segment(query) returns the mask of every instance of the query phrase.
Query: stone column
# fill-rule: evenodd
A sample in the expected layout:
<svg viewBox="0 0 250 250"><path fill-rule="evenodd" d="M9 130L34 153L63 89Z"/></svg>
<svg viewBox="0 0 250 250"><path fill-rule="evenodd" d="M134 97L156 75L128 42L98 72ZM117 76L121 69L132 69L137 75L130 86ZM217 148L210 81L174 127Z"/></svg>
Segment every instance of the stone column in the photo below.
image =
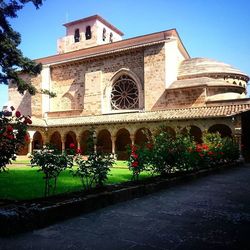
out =
<svg viewBox="0 0 250 250"><path fill-rule="evenodd" d="M244 158L242 154L242 146L241 148L242 142L242 137L241 128L235 128L235 138L239 148L239 155L240 153L239 157L239 161L243 162L244 160Z"/></svg>
<svg viewBox="0 0 250 250"><path fill-rule="evenodd" d="M94 149L94 153L97 153L97 134L95 130L93 132L93 137Z"/></svg>
<svg viewBox="0 0 250 250"><path fill-rule="evenodd" d="M134 134L130 134L131 144L134 145L135 143L135 135Z"/></svg>
<svg viewBox="0 0 250 250"><path fill-rule="evenodd" d="M66 146L66 136L63 136L61 143L62 143L62 155L64 153Z"/></svg>
<svg viewBox="0 0 250 250"><path fill-rule="evenodd" d="M238 116L232 117L232 122L234 126L234 134L237 144L238 142L239 152L239 161L244 162L244 158L242 154L242 150L241 146L242 142L241 138L242 136L242 128L241 117L239 114Z"/></svg>
<svg viewBox="0 0 250 250"><path fill-rule="evenodd" d="M47 131L47 127L46 129L43 136L42 135L43 143L42 147L46 146L45 145L50 143L49 138L50 140L49 135Z"/></svg>
<svg viewBox="0 0 250 250"><path fill-rule="evenodd" d="M111 138L112 144L112 154L115 154L115 150L116 150L115 146L116 140L116 136L112 136Z"/></svg>
<svg viewBox="0 0 250 250"><path fill-rule="evenodd" d="M30 141L28 147L28 154L32 154L32 148L33 142L33 138L30 138Z"/></svg>
<svg viewBox="0 0 250 250"><path fill-rule="evenodd" d="M32 149L33 141L33 137L36 131L28 131L29 136L30 140L28 147L28 154L32 154Z"/></svg>
<svg viewBox="0 0 250 250"><path fill-rule="evenodd" d="M76 141L77 139L77 149L80 149L80 146L81 136L77 136Z"/></svg>

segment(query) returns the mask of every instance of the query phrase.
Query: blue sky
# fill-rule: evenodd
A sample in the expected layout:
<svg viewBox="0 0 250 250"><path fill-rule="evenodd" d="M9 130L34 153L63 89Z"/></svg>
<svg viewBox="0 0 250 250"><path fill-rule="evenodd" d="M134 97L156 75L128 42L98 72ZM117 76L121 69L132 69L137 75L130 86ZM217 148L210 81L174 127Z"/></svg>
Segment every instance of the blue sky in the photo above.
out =
<svg viewBox="0 0 250 250"><path fill-rule="evenodd" d="M23 51L24 55L33 59L56 54L56 43L57 39L65 35L64 23L92 15L98 14L118 28L125 34L124 38L128 38L132 37L169 29L176 28L183 42L191 57L206 57L228 63L250 75L250 17L249 13L250 7L250 0L244 0L231 1L227 0L137 0L46 0L41 8L37 11L32 4L27 4L22 10L18 12L18 18L9 20L13 28L20 32L22 37L22 42L20 47ZM7 100L7 88L0 83L0 108Z"/></svg>

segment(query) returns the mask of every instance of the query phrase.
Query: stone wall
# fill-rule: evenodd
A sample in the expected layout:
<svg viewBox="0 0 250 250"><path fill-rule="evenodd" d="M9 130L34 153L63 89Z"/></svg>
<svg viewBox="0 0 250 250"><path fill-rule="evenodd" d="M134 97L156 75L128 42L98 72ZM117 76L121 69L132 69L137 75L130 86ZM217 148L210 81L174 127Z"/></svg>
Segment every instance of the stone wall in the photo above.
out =
<svg viewBox="0 0 250 250"><path fill-rule="evenodd" d="M162 97L164 93L165 89L165 52L164 45L160 44L161 45L156 45L145 48L144 55L144 70L145 98L145 110L148 111L157 108L158 104L161 103Z"/></svg>
<svg viewBox="0 0 250 250"><path fill-rule="evenodd" d="M17 86L13 82L9 84L8 92L10 105L14 106L16 110L19 110L22 114L27 115L38 117L41 117L42 113L42 100L41 102L42 95L38 93L36 95L32 96L26 91L23 95L18 92L17 90ZM23 79L27 82L29 82L39 90L40 90L41 77L39 74L37 77L33 77L31 78L27 75L21 75L22 79Z"/></svg>
<svg viewBox="0 0 250 250"><path fill-rule="evenodd" d="M206 93L205 88L201 87L199 88L194 89L189 88L185 89L176 89L172 90L170 89L166 90L154 107L153 109L156 110L170 108L178 108L197 107L202 106L205 104L206 98Z"/></svg>
<svg viewBox="0 0 250 250"><path fill-rule="evenodd" d="M53 66L51 69L51 90L57 93L57 97L52 99L51 100L50 112L80 109L82 109L82 115L89 114L101 114L103 109L102 105L111 105L107 101L108 97L105 94L105 89L111 85L111 79L120 69L125 68L133 72L140 80L142 84L144 80L143 67L143 51L133 51L133 53L128 52L103 58L99 58L94 60L87 60L74 63L70 63L60 66Z"/></svg>

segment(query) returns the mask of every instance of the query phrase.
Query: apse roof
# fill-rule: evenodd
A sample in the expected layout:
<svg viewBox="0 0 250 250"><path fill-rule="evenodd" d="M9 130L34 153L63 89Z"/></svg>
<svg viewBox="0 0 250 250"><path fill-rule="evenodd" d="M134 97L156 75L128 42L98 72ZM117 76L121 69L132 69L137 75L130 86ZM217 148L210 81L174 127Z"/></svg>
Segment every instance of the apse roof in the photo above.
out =
<svg viewBox="0 0 250 250"><path fill-rule="evenodd" d="M249 78L244 72L243 72L239 70L228 64L211 59L205 58L191 58L183 61L181 63L179 67L178 74L178 79L193 78L191 77L205 76L213 74L216 75L223 74L227 74L231 75L232 74L236 75L240 75L246 78L248 82Z"/></svg>
<svg viewBox="0 0 250 250"><path fill-rule="evenodd" d="M174 81L170 86L169 89L172 89L192 87L192 88L197 87L205 86L214 87L220 86L221 87L230 87L239 88L241 89L245 87L243 86L239 86L232 83L229 83L225 81L222 79L215 79L210 77L206 77L200 76L202 77L191 78L183 79Z"/></svg>

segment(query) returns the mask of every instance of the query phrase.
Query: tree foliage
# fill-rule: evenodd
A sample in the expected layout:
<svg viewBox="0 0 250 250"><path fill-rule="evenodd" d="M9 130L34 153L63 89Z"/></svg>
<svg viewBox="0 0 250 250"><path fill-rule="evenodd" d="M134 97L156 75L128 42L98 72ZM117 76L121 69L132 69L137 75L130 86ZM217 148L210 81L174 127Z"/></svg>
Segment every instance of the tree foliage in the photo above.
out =
<svg viewBox="0 0 250 250"><path fill-rule="evenodd" d="M20 72L31 75L31 76L35 76L41 72L42 65L35 62L24 56L22 52L18 47L21 42L21 35L10 26L9 19L17 17L17 12L23 8L25 4L30 2L33 3L36 8L39 8L42 4L44 0L0 0L0 83L8 84L9 81L12 80L16 83L18 91L22 94L27 91L32 95L39 91L43 94L43 90L38 90L32 85L30 81L22 79L20 76ZM52 92L52 96L54 95Z"/></svg>

